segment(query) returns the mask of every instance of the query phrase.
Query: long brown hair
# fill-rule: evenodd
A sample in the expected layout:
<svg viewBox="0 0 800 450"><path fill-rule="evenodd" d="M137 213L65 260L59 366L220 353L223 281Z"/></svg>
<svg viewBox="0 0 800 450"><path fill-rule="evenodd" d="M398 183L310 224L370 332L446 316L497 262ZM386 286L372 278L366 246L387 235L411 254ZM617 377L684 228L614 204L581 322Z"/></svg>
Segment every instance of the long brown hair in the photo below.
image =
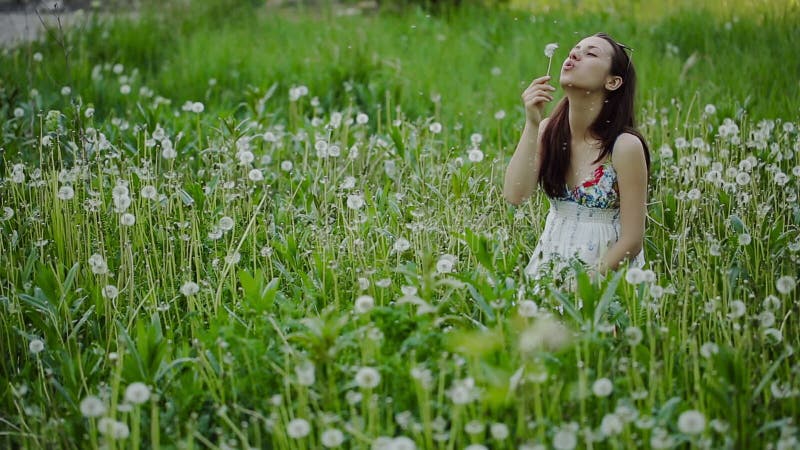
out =
<svg viewBox="0 0 800 450"><path fill-rule="evenodd" d="M643 145L648 171L650 164L649 148L645 140L635 127L635 117L634 102L636 83L636 75L634 67L624 47L604 32L593 35L602 38L609 42L613 49L610 73L623 79L623 84L615 91L607 91L605 101L598 116L589 128L592 133L600 138L603 149L594 164L611 154L616 138L623 133L631 133L639 138ZM557 198L563 196L566 183L566 173L570 165L571 145L571 132L568 121L569 101L565 96L558 104L554 110L542 136L542 158L538 182L546 194L552 198Z"/></svg>

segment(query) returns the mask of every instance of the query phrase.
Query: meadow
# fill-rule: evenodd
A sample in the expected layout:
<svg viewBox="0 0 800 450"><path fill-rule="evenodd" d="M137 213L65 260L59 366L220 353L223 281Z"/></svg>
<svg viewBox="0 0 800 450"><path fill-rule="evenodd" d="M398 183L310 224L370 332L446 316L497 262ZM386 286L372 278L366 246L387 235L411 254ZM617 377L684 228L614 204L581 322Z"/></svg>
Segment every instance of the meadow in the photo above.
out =
<svg viewBox="0 0 800 450"><path fill-rule="evenodd" d="M736 448L794 449L800 447L800 389L799 332L800 183L800 9L796 1L660 2L550 2L430 11L412 6L396 10L359 9L353 4L275 7L219 0L143 5L134 18L89 16L83 26L51 31L39 41L0 50L0 446L7 448L415 449ZM652 151L645 269L622 269L594 281L578 266L574 289L547 279L538 287L522 274L543 225L548 203L542 193L516 208L502 198L502 177L524 123L520 92L547 69L544 44L556 42L555 73L575 41L602 30L630 46L639 79L639 126Z"/></svg>

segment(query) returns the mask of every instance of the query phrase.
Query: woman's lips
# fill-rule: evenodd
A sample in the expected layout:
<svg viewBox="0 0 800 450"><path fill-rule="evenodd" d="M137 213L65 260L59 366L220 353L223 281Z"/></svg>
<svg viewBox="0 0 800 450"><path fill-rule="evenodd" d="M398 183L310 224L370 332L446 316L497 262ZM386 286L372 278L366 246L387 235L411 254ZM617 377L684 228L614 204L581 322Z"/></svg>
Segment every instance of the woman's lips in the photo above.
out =
<svg viewBox="0 0 800 450"><path fill-rule="evenodd" d="M568 60L568 61L563 64L563 66L562 66L564 70L568 70L574 67L574 63L573 62Z"/></svg>

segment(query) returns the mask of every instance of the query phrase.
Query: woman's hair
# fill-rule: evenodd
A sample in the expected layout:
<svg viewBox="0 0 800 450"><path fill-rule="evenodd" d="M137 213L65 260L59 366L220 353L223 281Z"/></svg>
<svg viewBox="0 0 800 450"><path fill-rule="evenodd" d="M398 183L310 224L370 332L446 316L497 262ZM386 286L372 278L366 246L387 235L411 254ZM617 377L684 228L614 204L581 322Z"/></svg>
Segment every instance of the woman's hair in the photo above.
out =
<svg viewBox="0 0 800 450"><path fill-rule="evenodd" d="M617 137L626 132L637 136L643 145L648 171L650 164L649 148L642 135L635 129L634 106L636 75L632 62L622 46L605 33L598 33L593 36L602 38L609 42L613 50L610 73L623 79L623 84L616 90L607 92L606 98L598 117L590 126L590 131L602 140L602 150L595 163L610 155ZM570 163L571 147L571 133L568 120L569 101L566 97L558 103L542 136L543 150L538 182L547 195L553 198L561 197L564 193L567 172Z"/></svg>

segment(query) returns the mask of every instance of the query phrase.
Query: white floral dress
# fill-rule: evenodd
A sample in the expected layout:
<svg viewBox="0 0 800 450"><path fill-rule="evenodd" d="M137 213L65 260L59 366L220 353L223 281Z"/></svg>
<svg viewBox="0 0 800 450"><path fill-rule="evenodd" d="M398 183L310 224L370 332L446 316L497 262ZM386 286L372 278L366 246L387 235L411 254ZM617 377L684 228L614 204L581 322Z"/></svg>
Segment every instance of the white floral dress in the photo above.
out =
<svg viewBox="0 0 800 450"><path fill-rule="evenodd" d="M619 193L616 174L610 159L601 165L585 180L573 189L565 185L564 194L561 198L549 198L550 206L544 229L528 265L525 270L525 274L536 279L540 278L547 273L558 275L576 258L590 267L596 266L610 247L620 239L620 227ZM643 250L629 263L633 266L640 267L644 266L644 255Z"/></svg>

